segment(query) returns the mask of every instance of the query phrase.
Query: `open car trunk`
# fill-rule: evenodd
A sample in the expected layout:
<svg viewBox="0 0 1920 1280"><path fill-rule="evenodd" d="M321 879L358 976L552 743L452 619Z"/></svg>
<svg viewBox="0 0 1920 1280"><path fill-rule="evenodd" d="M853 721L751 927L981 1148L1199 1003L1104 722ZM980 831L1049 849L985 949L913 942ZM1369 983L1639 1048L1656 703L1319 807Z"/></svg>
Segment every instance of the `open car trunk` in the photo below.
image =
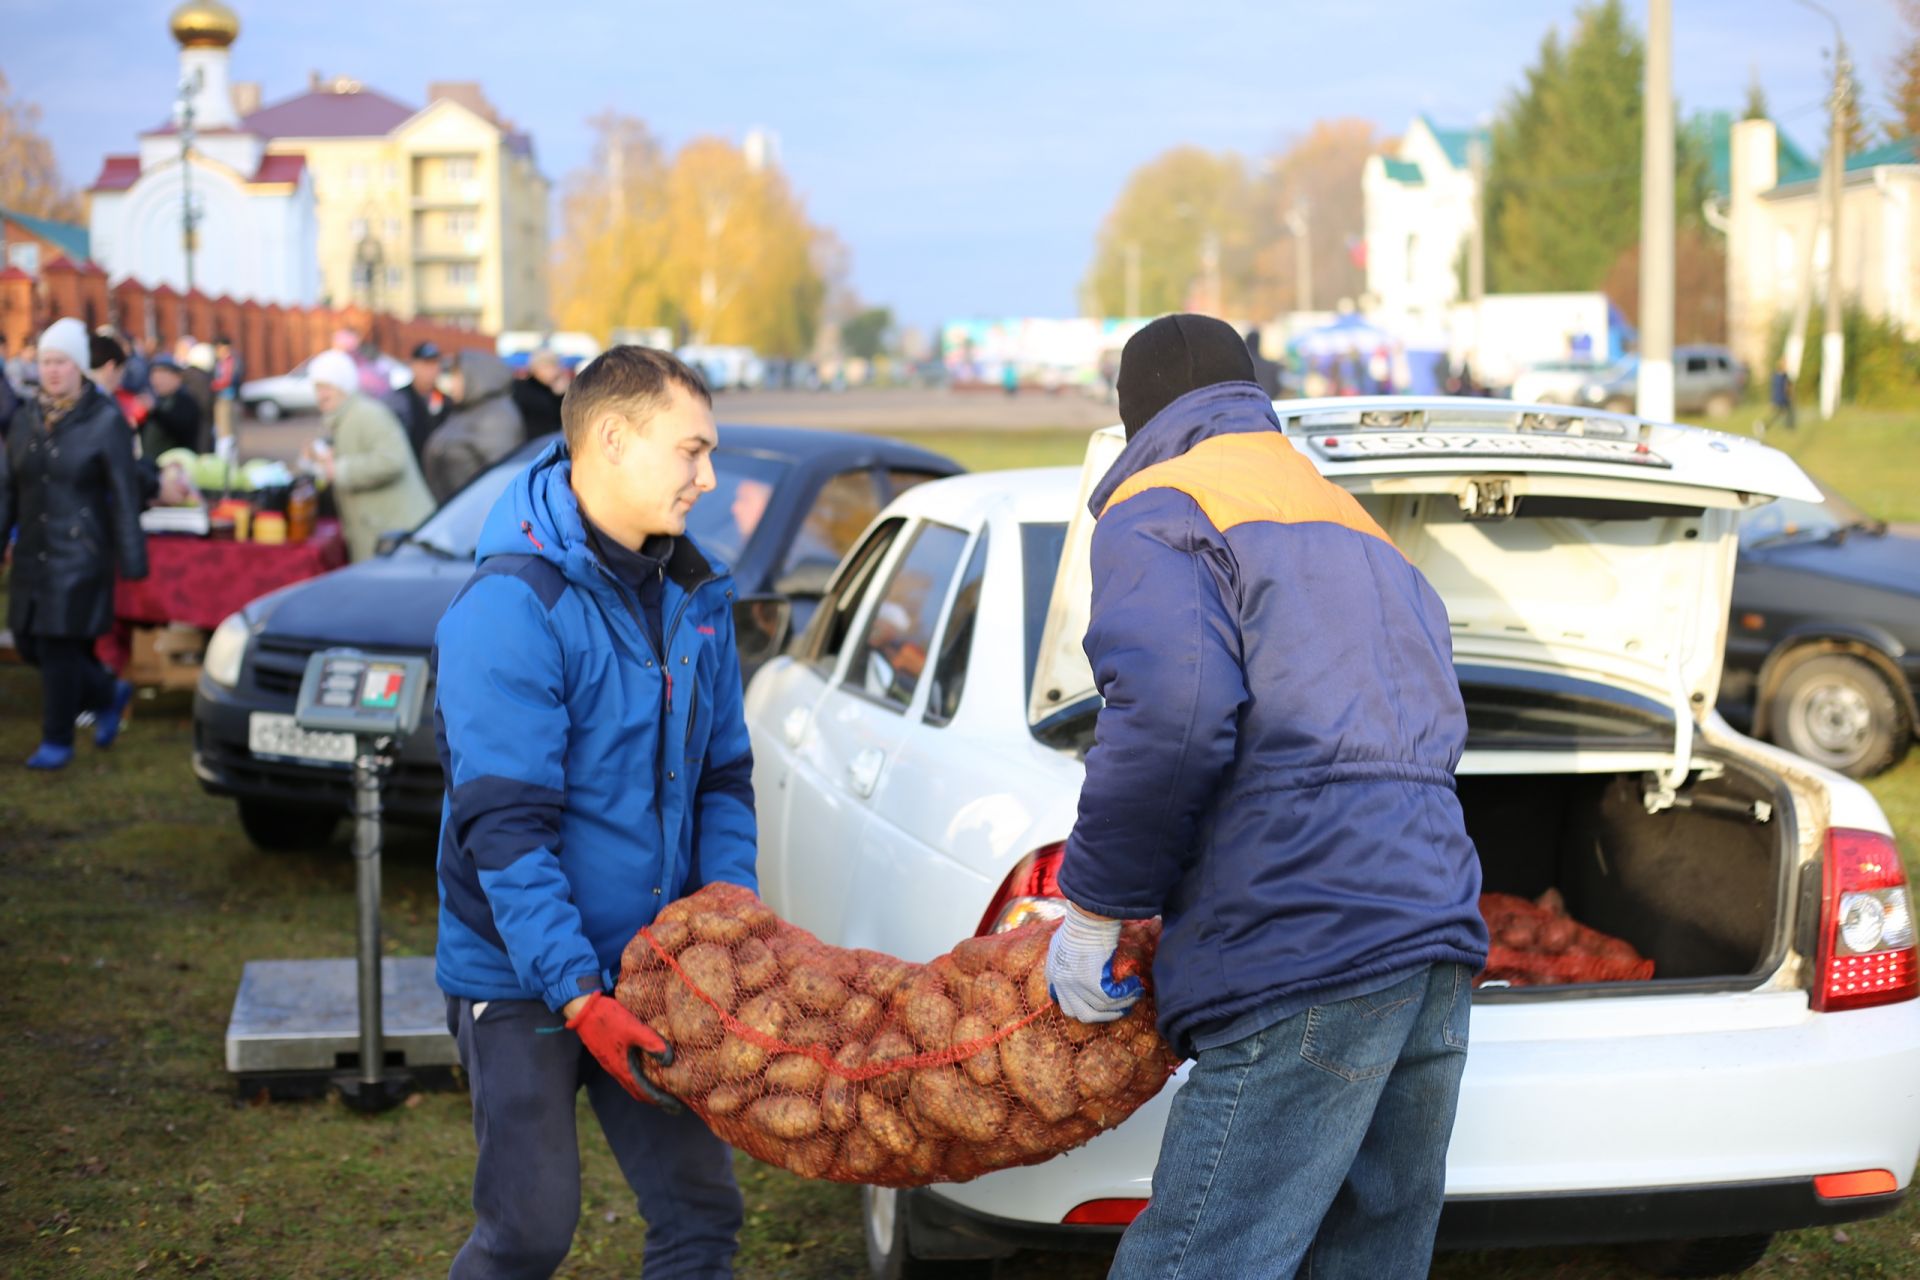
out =
<svg viewBox="0 0 1920 1280"><path fill-rule="evenodd" d="M1794 848L1791 807L1769 784L1730 766L1720 777L1699 779L1682 791L1671 806L1650 814L1643 799L1648 781L1641 773L1485 774L1460 776L1458 786L1467 827L1480 853L1484 892L1536 899L1556 889L1573 921L1628 943L1654 966L1652 981L1752 985L1776 969L1784 940L1788 861Z"/></svg>

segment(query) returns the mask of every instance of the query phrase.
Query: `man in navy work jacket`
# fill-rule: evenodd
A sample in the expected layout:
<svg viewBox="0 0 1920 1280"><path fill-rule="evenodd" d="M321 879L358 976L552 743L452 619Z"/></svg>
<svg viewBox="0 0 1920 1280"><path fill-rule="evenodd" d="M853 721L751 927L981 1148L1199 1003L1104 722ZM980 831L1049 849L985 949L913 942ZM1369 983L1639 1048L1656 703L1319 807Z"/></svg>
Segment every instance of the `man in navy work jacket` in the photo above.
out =
<svg viewBox="0 0 1920 1280"><path fill-rule="evenodd" d="M731 611L731 578L685 534L687 511L716 484L710 459L717 438L709 394L698 374L665 352L620 345L599 356L575 380L563 405L564 437L518 475L492 509L477 547L478 568L438 625L435 648L438 744L448 783L438 861L441 903L436 969L471 1090L478 1152L473 1199L478 1224L450 1268L456 1280L551 1276L569 1250L581 1202L574 1098L582 1085L647 1224L645 1271L650 1278L730 1277L743 1211L727 1148L696 1119L658 1096L633 1069L636 1052L670 1061L669 1046L610 997L623 947L667 902L717 880L757 889L750 757Z"/></svg>
<svg viewBox="0 0 1920 1280"><path fill-rule="evenodd" d="M1085 645L1104 702L1058 884L1069 908L1048 955L1048 976L1063 1011L1086 1022L1116 1018L1139 997L1139 979L1113 980L1110 963L1122 918L1164 917L1153 975L1162 1032L1194 1065L1173 1102L1147 1208L1123 1236L1113 1277L1425 1277L1442 1199L1445 1157L1466 1056L1472 975L1485 964L1487 935L1477 907L1481 875L1453 785L1466 731L1444 607L1430 586L1353 497L1325 480L1285 437L1238 334L1218 319L1180 314L1155 321L1125 345L1117 386L1128 445L1092 495L1092 605Z"/></svg>

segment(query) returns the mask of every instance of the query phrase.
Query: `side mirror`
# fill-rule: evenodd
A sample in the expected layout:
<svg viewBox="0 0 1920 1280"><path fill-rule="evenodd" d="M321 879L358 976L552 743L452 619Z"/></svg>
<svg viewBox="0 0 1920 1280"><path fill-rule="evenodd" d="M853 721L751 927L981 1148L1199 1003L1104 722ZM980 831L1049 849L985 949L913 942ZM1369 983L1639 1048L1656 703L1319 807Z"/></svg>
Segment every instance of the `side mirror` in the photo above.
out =
<svg viewBox="0 0 1920 1280"><path fill-rule="evenodd" d="M404 542L408 536L410 530L391 530L381 533L377 539L374 553L376 557L386 557L392 555Z"/></svg>
<svg viewBox="0 0 1920 1280"><path fill-rule="evenodd" d="M786 642L792 623L792 605L786 598L773 595L762 595L738 599L733 607L737 646L743 672L750 673L781 651Z"/></svg>
<svg viewBox="0 0 1920 1280"><path fill-rule="evenodd" d="M819 597L824 595L837 565L833 562L810 558L789 569L774 583L774 591L783 596Z"/></svg>

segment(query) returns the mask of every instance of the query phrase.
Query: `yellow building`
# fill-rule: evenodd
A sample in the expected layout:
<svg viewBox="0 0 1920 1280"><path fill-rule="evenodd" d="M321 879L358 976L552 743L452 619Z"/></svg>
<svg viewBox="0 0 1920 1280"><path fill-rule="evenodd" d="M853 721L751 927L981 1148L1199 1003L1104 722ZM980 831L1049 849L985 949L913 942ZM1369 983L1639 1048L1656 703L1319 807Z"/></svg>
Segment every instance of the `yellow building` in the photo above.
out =
<svg viewBox="0 0 1920 1280"><path fill-rule="evenodd" d="M269 153L304 155L316 198L321 300L335 306L360 305L406 317L420 316L490 331L548 328L547 223L549 184L536 165L531 139L498 114L475 83L461 82L430 84L427 107L416 109L350 79L315 77L306 93L246 114L240 127L266 139ZM252 86L237 85L236 96L248 94Z"/></svg>

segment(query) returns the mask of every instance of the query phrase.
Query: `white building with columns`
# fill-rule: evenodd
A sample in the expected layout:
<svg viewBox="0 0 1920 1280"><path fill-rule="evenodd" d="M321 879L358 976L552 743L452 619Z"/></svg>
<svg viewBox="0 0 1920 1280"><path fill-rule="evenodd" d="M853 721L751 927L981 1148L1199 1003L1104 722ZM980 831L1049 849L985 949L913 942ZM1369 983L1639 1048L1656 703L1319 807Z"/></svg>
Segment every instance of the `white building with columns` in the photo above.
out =
<svg viewBox="0 0 1920 1280"><path fill-rule="evenodd" d="M240 24L230 9L214 0L197 0L178 6L169 23L179 47L183 97L191 101L195 136L189 155L183 159L179 120L140 135L137 153L107 156L90 192L90 228L94 260L113 277L133 277L149 287L164 284L184 292L189 286L182 213L189 195L197 219L191 284L203 294L287 305L312 305L320 292L314 187L303 154L268 153L267 140L245 128L234 102L228 58Z"/></svg>

